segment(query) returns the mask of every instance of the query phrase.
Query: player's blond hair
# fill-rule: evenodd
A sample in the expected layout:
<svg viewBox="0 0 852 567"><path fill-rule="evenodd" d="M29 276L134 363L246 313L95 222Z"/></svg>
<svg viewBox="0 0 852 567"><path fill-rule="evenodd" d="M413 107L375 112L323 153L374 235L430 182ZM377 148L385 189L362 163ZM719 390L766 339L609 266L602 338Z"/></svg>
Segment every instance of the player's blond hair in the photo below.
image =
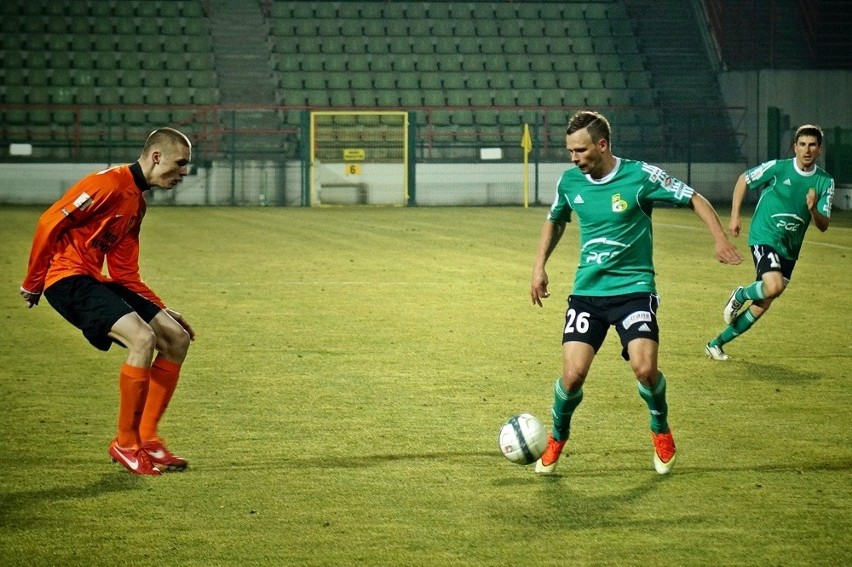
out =
<svg viewBox="0 0 852 567"><path fill-rule="evenodd" d="M164 127L152 131L148 136L142 150L142 156L149 155L154 148L165 146L171 148L178 145L191 149L191 143L187 136L174 128Z"/></svg>

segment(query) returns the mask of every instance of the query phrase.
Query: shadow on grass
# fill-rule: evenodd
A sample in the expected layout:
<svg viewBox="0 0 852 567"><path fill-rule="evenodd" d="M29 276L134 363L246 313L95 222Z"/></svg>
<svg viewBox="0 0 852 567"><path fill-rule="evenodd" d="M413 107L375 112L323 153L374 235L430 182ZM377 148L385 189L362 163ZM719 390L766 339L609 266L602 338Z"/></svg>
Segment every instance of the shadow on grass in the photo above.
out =
<svg viewBox="0 0 852 567"><path fill-rule="evenodd" d="M804 381L816 381L825 378L823 374L815 370L801 371L785 366L745 361L734 361L734 364L740 368L747 379L748 378L769 381L781 384L798 384Z"/></svg>
<svg viewBox="0 0 852 567"><path fill-rule="evenodd" d="M536 498L523 508L496 506L491 515L502 522L519 523L548 531L563 532L567 530L584 531L601 528L635 528L645 526L650 530L656 529L662 521L660 517L637 518L633 512L636 503L646 500L661 484L672 481L672 477L658 475L651 470L641 480L629 483L621 489L613 488L611 479L603 483L610 486L606 494L588 494L588 487L583 491L573 488L571 480L579 477L573 473L562 476L558 475L535 478L541 488ZM679 523L701 523L701 519L684 515L677 518ZM618 472L618 476L624 477L624 472ZM593 476L601 477L600 471Z"/></svg>
<svg viewBox="0 0 852 567"><path fill-rule="evenodd" d="M20 518L26 516L28 510L46 503L54 503L60 501L96 498L108 493L119 492L134 490L144 485L144 480L136 476L120 472L105 473L97 480L88 485L80 486L61 486L43 489L25 490L0 495L0 525L7 524L7 520L11 517L15 517L15 524L20 526Z"/></svg>
<svg viewBox="0 0 852 567"><path fill-rule="evenodd" d="M382 465L387 463L422 460L429 461L441 461L459 459L481 458L486 457L503 459L494 452L487 452L454 451L450 452L420 453L385 454L365 455L356 457L346 456L310 459L309 466L324 468L334 468L355 469ZM299 462L300 467L306 466L306 462Z"/></svg>
<svg viewBox="0 0 852 567"><path fill-rule="evenodd" d="M802 463L790 462L773 464L711 467L684 467L677 472L679 476L715 473L743 472L801 474L806 473L852 471L852 458L838 458L837 460L829 461Z"/></svg>

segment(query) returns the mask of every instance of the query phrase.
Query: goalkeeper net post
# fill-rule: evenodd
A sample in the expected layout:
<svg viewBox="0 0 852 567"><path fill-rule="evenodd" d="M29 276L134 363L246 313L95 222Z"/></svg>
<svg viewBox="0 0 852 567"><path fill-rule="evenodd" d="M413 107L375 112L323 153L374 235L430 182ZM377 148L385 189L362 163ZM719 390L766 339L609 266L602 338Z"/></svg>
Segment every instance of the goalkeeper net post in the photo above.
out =
<svg viewBox="0 0 852 567"><path fill-rule="evenodd" d="M411 206L415 204L414 194L413 157L413 114L405 111L309 111L308 122L307 180L307 200L310 205L357 204Z"/></svg>

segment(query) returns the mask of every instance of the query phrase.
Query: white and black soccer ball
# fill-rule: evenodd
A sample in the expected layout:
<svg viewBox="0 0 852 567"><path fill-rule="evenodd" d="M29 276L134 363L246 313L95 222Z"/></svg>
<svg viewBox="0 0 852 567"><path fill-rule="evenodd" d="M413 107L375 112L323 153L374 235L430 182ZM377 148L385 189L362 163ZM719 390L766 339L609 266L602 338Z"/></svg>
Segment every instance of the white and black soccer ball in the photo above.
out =
<svg viewBox="0 0 852 567"><path fill-rule="evenodd" d="M535 462L540 458L547 446L547 433L541 421L529 413L523 413L512 417L505 422L500 429L498 441L501 450L504 456L513 463L525 465Z"/></svg>

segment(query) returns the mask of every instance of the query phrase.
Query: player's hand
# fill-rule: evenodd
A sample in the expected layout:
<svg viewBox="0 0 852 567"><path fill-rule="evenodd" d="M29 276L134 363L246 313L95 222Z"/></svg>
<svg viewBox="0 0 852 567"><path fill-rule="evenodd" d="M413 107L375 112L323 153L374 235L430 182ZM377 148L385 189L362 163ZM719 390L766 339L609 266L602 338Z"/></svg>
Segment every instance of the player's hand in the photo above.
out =
<svg viewBox="0 0 852 567"><path fill-rule="evenodd" d="M741 230L741 226L739 217L731 217L729 224L729 231L731 235L736 237L740 235Z"/></svg>
<svg viewBox="0 0 852 567"><path fill-rule="evenodd" d="M547 288L549 283L547 274L544 270L534 271L530 289L530 293L532 304L542 307L542 299L548 298L550 294Z"/></svg>
<svg viewBox="0 0 852 567"><path fill-rule="evenodd" d="M195 337L195 332L189 324L183 317L181 314L169 308L165 308L165 312L170 316L177 322L186 330L189 335L191 340L194 341Z"/></svg>
<svg viewBox="0 0 852 567"><path fill-rule="evenodd" d="M743 258L739 251L727 238L716 243L715 248L715 256L719 262L732 265L736 265L742 262Z"/></svg>
<svg viewBox="0 0 852 567"><path fill-rule="evenodd" d="M27 303L29 308L39 305L38 304L42 293L32 293L20 287L19 292L22 297Z"/></svg>
<svg viewBox="0 0 852 567"><path fill-rule="evenodd" d="M810 189L806 196L806 201L807 207L809 211L813 211L817 203L816 192L814 189Z"/></svg>

